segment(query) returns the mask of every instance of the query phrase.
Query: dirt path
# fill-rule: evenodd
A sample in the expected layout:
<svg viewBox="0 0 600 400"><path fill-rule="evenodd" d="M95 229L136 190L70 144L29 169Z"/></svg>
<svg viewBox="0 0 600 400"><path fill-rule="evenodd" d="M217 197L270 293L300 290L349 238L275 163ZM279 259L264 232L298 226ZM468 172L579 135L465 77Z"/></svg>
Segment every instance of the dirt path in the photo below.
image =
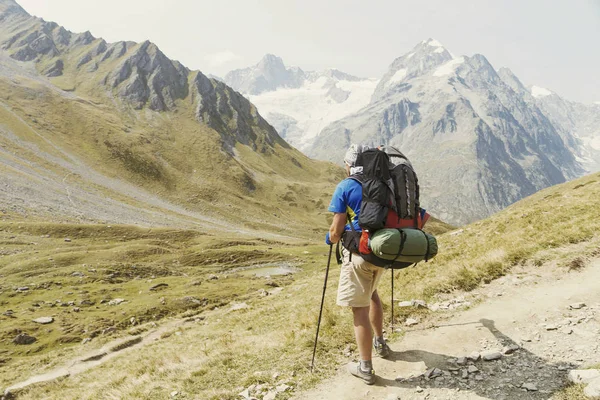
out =
<svg viewBox="0 0 600 400"><path fill-rule="evenodd" d="M341 399L345 400L362 399L392 400L399 399L550 399L553 392L564 386L567 372L574 367L600 363L600 260L596 260L579 272L566 273L564 268L520 274L516 272L481 289L474 297L484 300L478 305L463 312L443 312L430 327L422 327L410 330L400 341L389 344L393 352L389 360L374 359L374 368L378 377L375 385L367 386L347 373L344 366L335 377L321 384L312 391L298 394L294 399L300 400ZM458 358L488 351L500 351L510 344L522 346L520 350L495 361L468 361L464 366ZM440 377L425 378L422 374L428 372ZM578 302L582 302L586 305L579 309Z"/></svg>
<svg viewBox="0 0 600 400"><path fill-rule="evenodd" d="M41 374L33 376L24 381L12 385L5 390L4 398L0 392L0 400L4 399L5 397L10 398L9 394L13 395L17 393L21 390L35 384L53 381L82 373L92 368L95 368L114 358L131 351L138 350L158 339L164 334L177 328L185 323L185 320L173 320L156 329L141 335L118 339L108 343L101 348L87 353L83 356L67 362L63 365Z"/></svg>

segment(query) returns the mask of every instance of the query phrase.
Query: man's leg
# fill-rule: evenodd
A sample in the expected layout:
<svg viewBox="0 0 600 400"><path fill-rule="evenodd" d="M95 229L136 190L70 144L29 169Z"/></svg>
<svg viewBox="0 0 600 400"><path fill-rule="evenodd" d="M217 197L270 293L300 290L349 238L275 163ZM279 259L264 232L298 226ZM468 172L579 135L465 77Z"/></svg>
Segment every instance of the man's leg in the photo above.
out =
<svg viewBox="0 0 600 400"><path fill-rule="evenodd" d="M369 317L371 326L375 335L378 339L383 337L383 311L382 304L377 291L374 291L371 297Z"/></svg>
<svg viewBox="0 0 600 400"><path fill-rule="evenodd" d="M355 335L361 362L371 362L372 358L372 335L371 326L369 318L369 311L370 307L353 307L354 323L354 327Z"/></svg>
<svg viewBox="0 0 600 400"><path fill-rule="evenodd" d="M370 321L374 334L373 346L377 356L384 358L388 358L390 351L389 347L383 337L383 309L381 301L376 290L371 297L370 308Z"/></svg>

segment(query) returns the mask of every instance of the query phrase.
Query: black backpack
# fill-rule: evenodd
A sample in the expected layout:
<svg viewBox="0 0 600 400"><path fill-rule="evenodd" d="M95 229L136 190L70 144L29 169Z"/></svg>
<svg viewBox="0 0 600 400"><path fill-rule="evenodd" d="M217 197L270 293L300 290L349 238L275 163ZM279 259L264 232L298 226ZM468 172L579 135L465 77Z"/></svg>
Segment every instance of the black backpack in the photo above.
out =
<svg viewBox="0 0 600 400"><path fill-rule="evenodd" d="M384 146L377 149L368 149L358 155L356 166L363 166L363 174L350 176L362 185L362 197L361 210L358 223L364 232L357 232L350 221L351 230L343 233L341 244L352 253L358 253L367 261L375 265L387 268L400 269L415 264L411 262L381 259L366 248L367 242L377 230L386 228L391 229L397 229L402 237L408 237L401 232L403 228L420 229L420 214L418 178L409 160L396 147ZM430 249L428 244L426 253L422 257L427 261L430 257ZM425 240L435 242L435 238L423 233ZM397 258L401 256L404 238L399 249ZM342 259L338 254L338 263Z"/></svg>

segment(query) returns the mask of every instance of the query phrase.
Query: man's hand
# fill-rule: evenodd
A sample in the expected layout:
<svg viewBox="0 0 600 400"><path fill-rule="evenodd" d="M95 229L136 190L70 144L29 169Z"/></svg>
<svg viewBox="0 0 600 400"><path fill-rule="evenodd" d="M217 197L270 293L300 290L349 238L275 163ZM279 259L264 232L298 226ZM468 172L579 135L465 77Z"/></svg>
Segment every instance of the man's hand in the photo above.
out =
<svg viewBox="0 0 600 400"><path fill-rule="evenodd" d="M333 244L330 240L330 234L331 233L327 232L325 238L325 242L327 245L331 245Z"/></svg>

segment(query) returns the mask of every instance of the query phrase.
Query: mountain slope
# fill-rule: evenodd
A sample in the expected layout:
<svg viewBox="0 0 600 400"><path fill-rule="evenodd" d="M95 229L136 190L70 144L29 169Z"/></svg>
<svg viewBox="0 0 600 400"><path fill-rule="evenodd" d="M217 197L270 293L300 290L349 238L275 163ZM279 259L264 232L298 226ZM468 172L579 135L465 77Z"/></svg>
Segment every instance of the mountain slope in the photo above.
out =
<svg viewBox="0 0 600 400"><path fill-rule="evenodd" d="M331 69L320 72L307 72L295 67L287 68L279 57L267 54L259 63L254 66L241 70L231 71L225 78L225 82L235 89L243 93L251 102L257 106L260 112L286 141L301 150L305 150L325 126L358 110L367 105L377 83L376 80L358 78L335 69Z"/></svg>
<svg viewBox="0 0 600 400"><path fill-rule="evenodd" d="M564 133L564 136L568 137L570 147L586 170L591 171L596 171L600 170L600 105L596 104L588 105L575 102L564 99L555 93L543 88L533 86L531 90L535 102L540 108L549 118L557 129Z"/></svg>
<svg viewBox="0 0 600 400"><path fill-rule="evenodd" d="M306 213L325 200L340 172L337 168L312 161L289 146L261 116L250 102L226 85L167 58L154 44L128 42L108 43L88 33L74 34L55 24L30 16L12 0L0 0L0 110L3 114L0 139L4 150L0 154L4 190L0 191L0 206L9 210L42 214L56 218L88 218L112 221L119 219L133 223L170 224L210 223L212 227L222 225L231 230L250 228L293 231L292 219L309 231L326 221L315 212ZM107 198L117 203L121 212L111 215L111 206L102 202Z"/></svg>
<svg viewBox="0 0 600 400"><path fill-rule="evenodd" d="M584 170L566 144L564 138L538 106L520 93L521 82L506 71L498 73L483 55L454 57L437 41L430 39L419 44L407 54L395 60L380 82L368 106L356 113L332 124L322 131L307 153L317 158L339 162L349 143L360 142L372 145L390 144L398 147L409 156L419 175L422 186L423 205L445 220L458 225L485 217L538 190L581 175Z"/></svg>

